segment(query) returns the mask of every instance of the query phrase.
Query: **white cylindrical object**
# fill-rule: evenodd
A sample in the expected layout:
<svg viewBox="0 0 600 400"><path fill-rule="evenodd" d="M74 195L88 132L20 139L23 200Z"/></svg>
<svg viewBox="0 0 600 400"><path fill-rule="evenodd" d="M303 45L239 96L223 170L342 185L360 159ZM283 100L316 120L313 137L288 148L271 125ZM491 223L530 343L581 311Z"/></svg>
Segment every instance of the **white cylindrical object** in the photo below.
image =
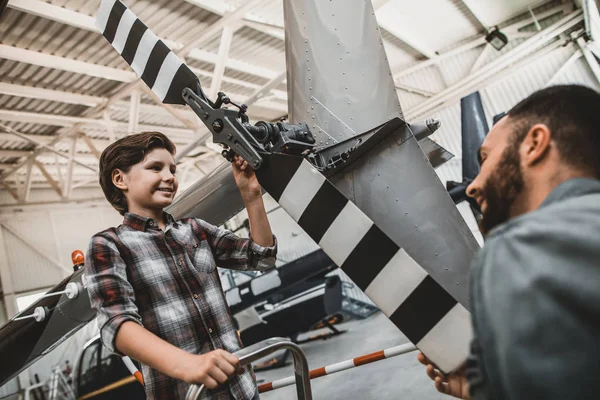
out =
<svg viewBox="0 0 600 400"><path fill-rule="evenodd" d="M67 296L69 299L73 299L77 297L79 293L79 285L75 282L69 282L66 286L65 291L64 291Z"/></svg>
<svg viewBox="0 0 600 400"><path fill-rule="evenodd" d="M408 343L401 345L391 348L384 350L385 357L388 358L403 354L417 350L417 348L411 343Z"/></svg>
<svg viewBox="0 0 600 400"><path fill-rule="evenodd" d="M39 306L34 309L34 313L32 314L35 320L38 322L44 321L46 317L46 311L44 307L40 306Z"/></svg>
<svg viewBox="0 0 600 400"><path fill-rule="evenodd" d="M273 389L277 389L283 387L290 386L295 384L295 376L289 376L291 377L283 378L281 379L273 382Z"/></svg>
<svg viewBox="0 0 600 400"><path fill-rule="evenodd" d="M133 364L132 360L127 356L123 356L122 359L124 363L132 375L139 371L138 370L137 367Z"/></svg>

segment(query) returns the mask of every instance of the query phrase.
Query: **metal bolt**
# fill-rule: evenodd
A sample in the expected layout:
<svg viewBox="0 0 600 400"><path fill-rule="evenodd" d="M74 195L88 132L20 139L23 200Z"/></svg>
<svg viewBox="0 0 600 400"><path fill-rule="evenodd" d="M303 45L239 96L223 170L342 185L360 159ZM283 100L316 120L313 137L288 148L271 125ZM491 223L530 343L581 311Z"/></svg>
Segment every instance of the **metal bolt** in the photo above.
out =
<svg viewBox="0 0 600 400"><path fill-rule="evenodd" d="M212 123L212 126L215 132L220 133L223 129L223 120L222 122L219 118Z"/></svg>

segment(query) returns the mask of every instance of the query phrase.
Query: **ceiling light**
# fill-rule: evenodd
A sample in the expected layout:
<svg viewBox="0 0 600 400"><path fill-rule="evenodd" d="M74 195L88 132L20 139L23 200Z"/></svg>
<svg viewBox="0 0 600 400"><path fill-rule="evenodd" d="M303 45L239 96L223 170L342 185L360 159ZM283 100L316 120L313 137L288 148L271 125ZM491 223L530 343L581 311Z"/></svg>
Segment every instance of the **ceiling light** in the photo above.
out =
<svg viewBox="0 0 600 400"><path fill-rule="evenodd" d="M485 38L487 42L493 46L496 50L500 51L508 42L506 35L501 32L497 27L493 27L488 33Z"/></svg>

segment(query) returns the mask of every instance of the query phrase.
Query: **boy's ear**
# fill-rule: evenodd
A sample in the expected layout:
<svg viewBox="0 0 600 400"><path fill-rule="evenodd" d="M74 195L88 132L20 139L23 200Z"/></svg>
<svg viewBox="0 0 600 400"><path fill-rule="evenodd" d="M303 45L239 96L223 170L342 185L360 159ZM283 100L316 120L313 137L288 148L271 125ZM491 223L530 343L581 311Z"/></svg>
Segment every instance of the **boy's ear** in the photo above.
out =
<svg viewBox="0 0 600 400"><path fill-rule="evenodd" d="M112 173L112 182L117 188L121 190L125 190L127 189L127 185L124 172L119 169L115 169Z"/></svg>

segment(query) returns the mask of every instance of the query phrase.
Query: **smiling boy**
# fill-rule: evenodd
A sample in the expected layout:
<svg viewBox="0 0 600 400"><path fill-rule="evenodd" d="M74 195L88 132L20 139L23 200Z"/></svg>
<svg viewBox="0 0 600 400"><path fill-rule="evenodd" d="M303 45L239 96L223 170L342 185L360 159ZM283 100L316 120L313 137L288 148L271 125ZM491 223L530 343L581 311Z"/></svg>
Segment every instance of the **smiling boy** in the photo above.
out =
<svg viewBox="0 0 600 400"><path fill-rule="evenodd" d="M233 353L242 347L227 306L216 267L246 270L261 270L274 266L277 246L265 212L260 186L252 169L240 158L236 157L232 165L233 174L248 212L251 239L241 239L230 232L194 218L177 220L162 210L171 204L178 188L174 158L175 146L165 135L157 132L145 132L122 138L106 148L100 159L100 184L107 199L124 217L123 224L94 235L91 239L86 260L86 273L91 304L96 310L103 344L110 350L127 355L141 362L147 399L183 399L191 383L203 384L210 389L204 399L258 399L255 378L248 367L242 369Z"/></svg>

